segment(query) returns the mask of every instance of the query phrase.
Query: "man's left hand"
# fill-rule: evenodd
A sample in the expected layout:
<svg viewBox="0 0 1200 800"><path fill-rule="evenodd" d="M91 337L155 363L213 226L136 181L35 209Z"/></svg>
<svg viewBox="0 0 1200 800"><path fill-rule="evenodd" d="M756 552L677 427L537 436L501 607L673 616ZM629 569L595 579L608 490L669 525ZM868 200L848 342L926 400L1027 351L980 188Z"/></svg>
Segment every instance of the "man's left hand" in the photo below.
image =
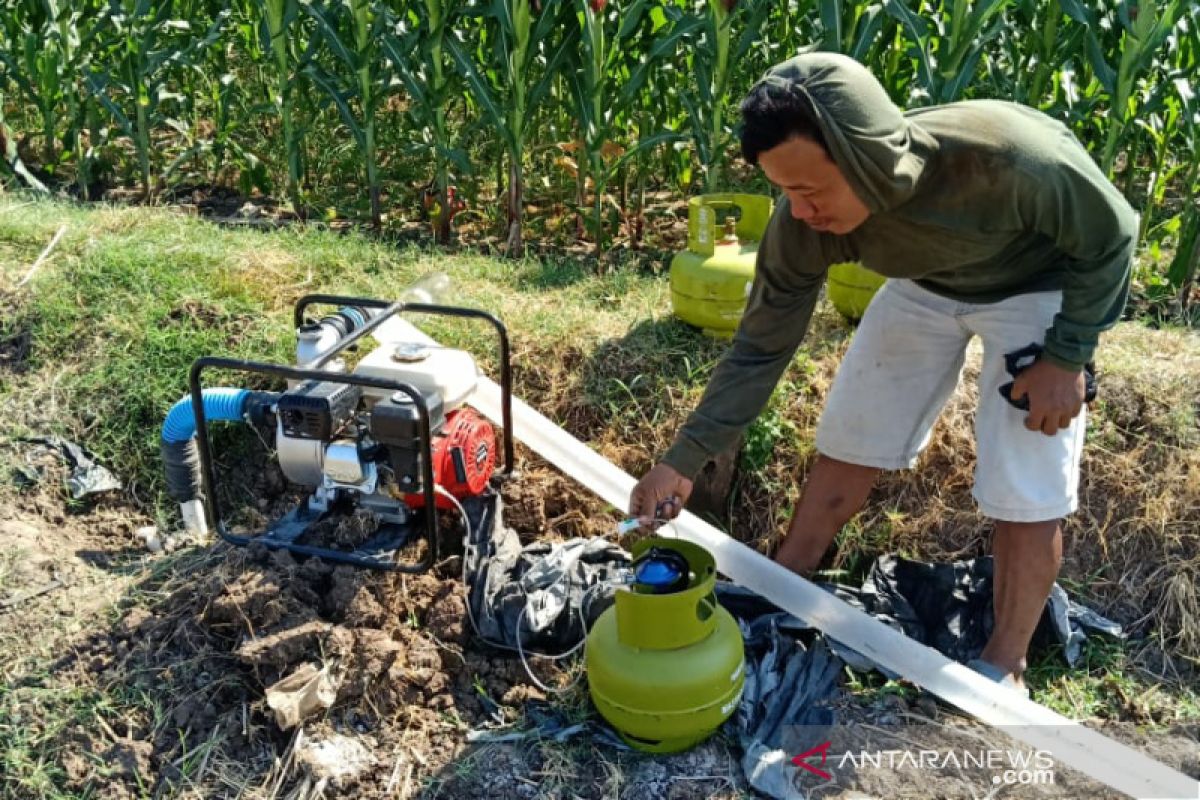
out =
<svg viewBox="0 0 1200 800"><path fill-rule="evenodd" d="M1011 395L1015 400L1027 396L1029 403L1029 413L1025 420L1026 428L1052 436L1062 429L1067 428L1080 411L1085 400L1086 386L1084 373L1063 368L1051 362L1040 359L1014 378Z"/></svg>

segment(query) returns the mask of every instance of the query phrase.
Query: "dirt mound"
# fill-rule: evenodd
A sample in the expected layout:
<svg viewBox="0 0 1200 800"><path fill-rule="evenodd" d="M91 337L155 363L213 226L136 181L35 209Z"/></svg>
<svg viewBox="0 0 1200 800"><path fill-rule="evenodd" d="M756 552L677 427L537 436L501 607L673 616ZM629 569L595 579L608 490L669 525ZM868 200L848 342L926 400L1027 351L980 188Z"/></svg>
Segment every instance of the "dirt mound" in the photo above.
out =
<svg viewBox="0 0 1200 800"><path fill-rule="evenodd" d="M619 515L593 493L567 477L519 444L518 449L518 479L511 482L504 487L504 521L506 526L518 532L523 542L548 538L555 540L611 534Z"/></svg>
<svg viewBox="0 0 1200 800"><path fill-rule="evenodd" d="M4 552L0 554L0 599L16 600L57 580L64 585L73 583L86 566L118 570L146 551L134 532L152 522L148 517L130 508L119 492L110 492L76 501L69 499L65 483L70 471L64 462L47 449L20 443L16 447L2 451L11 465L9 475L4 475L17 487L0 493L0 542L4 542Z"/></svg>
<svg viewBox="0 0 1200 800"><path fill-rule="evenodd" d="M404 752L409 764L440 768L464 747L464 733L471 728L515 719L524 700L542 697L513 657L483 648L472 640L461 580L461 533L449 516L443 522L442 553L450 553L429 574L411 575L363 570L260 548L195 550L180 555L169 576L137 587L158 600L128 609L109 630L92 633L62 663L76 683L124 688L155 697L154 712L130 713L124 726L105 738L89 734L81 726L64 731L63 739L79 757L65 761L71 790L106 785L101 797L136 796L138 785L167 796L199 782L193 755L201 744L213 754L206 761L207 779L264 787L274 780L286 785L313 779L312 766L328 756L322 744L341 731L370 737L372 759L355 759L356 773L337 776L339 790L369 798L385 786L397 764L378 755ZM301 723L303 734L280 729L265 699L268 688L312 664L330 677L337 695L331 707L310 716ZM505 523L543 519L547 522L521 534L529 538L577 526L551 498L566 496L558 478L530 489L545 466L527 465ZM332 525L323 535L341 544L344 532ZM275 762L280 753L295 756L287 770ZM541 667L539 677L550 680L554 668Z"/></svg>

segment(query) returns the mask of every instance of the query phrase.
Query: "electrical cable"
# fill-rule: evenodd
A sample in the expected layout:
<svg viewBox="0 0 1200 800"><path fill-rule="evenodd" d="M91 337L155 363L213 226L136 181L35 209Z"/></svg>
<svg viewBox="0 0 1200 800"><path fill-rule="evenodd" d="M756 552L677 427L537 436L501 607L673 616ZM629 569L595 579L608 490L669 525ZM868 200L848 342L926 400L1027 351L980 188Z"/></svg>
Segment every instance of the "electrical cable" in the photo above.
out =
<svg viewBox="0 0 1200 800"><path fill-rule="evenodd" d="M541 682L533 673L521 645L520 629L522 620L528 607L527 603L518 616L517 635L517 650L526 674L537 687L548 694L561 694L571 690L580 682L584 673L580 671L570 683L560 689L555 689ZM587 631L585 614L583 610L587 604L588 598L596 589L608 586L611 582L600 582L587 589L581 597L579 607L576 609L584 635L580 642L564 653L556 655L531 654L545 659L557 661L567 657L582 649L586 660Z"/></svg>
<svg viewBox="0 0 1200 800"><path fill-rule="evenodd" d="M466 547L470 544L472 529L469 516L459 500L443 487L435 485L435 492L449 501L460 513L464 527L463 585L467 588L466 608L469 621L476 636L490 646L518 654L525 672L536 686L543 691L552 694L563 693L575 687L582 676L582 672L567 686L556 690L541 682L533 673L521 641L521 631L528 607L528 599L518 616L516 634L516 647L490 639L481 633L470 602L470 585L467 574ZM528 655L557 662L571 656L586 647L587 627L585 611L589 597L597 588L619 585L620 580L611 580L597 583L585 591L576 610L580 620L583 638L568 650L558 654L546 654L532 653ZM563 570L562 574L542 591L548 591L569 576L569 570Z"/></svg>

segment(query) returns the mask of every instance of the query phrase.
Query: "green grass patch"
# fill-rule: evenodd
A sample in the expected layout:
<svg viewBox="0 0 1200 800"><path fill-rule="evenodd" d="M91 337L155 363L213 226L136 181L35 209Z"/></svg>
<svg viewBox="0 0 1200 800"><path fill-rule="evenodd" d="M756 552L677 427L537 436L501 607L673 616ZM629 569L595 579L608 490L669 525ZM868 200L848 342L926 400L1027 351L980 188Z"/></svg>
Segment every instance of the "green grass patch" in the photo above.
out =
<svg viewBox="0 0 1200 800"><path fill-rule="evenodd" d="M11 797L36 797L45 800L78 800L79 794L65 789L68 777L64 764L62 747L65 741L73 742L73 755L97 768L101 778L112 774L117 765L105 763L102 753L83 747L92 743L103 749L112 739L113 726L122 724L127 712L141 714L156 707L154 700L143 692L121 687L63 687L33 675L17 686L0 686L0 795Z"/></svg>
<svg viewBox="0 0 1200 800"><path fill-rule="evenodd" d="M1153 727L1200 721L1200 694L1191 686L1156 679L1138 667L1130 644L1105 637L1090 637L1085 644L1079 662L1073 667L1067 666L1057 647L1036 655L1028 670L1027 677L1033 689L1032 699L1070 718L1079 720L1092 719L1127 720Z"/></svg>

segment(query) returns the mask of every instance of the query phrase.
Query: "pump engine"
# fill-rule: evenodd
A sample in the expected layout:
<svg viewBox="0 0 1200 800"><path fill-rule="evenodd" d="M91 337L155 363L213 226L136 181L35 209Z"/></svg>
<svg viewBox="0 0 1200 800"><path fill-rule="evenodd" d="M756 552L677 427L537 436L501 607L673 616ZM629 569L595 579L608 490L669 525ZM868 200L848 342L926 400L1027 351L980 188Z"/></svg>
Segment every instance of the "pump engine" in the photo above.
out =
<svg viewBox="0 0 1200 800"><path fill-rule="evenodd" d="M304 380L278 398L276 440L281 469L292 482L313 487L324 501L341 491L358 493L358 501L388 518L403 519L406 507L423 507L421 462L430 459L439 508L452 508L453 501L481 495L487 488L496 463L495 434L491 424L462 402L475 385L475 362L463 351L432 348L416 343L386 344L373 351L353 370L354 374L397 380L416 388L429 414L430 442L421 439L419 410L413 398L403 392L367 388L334 380Z"/></svg>

